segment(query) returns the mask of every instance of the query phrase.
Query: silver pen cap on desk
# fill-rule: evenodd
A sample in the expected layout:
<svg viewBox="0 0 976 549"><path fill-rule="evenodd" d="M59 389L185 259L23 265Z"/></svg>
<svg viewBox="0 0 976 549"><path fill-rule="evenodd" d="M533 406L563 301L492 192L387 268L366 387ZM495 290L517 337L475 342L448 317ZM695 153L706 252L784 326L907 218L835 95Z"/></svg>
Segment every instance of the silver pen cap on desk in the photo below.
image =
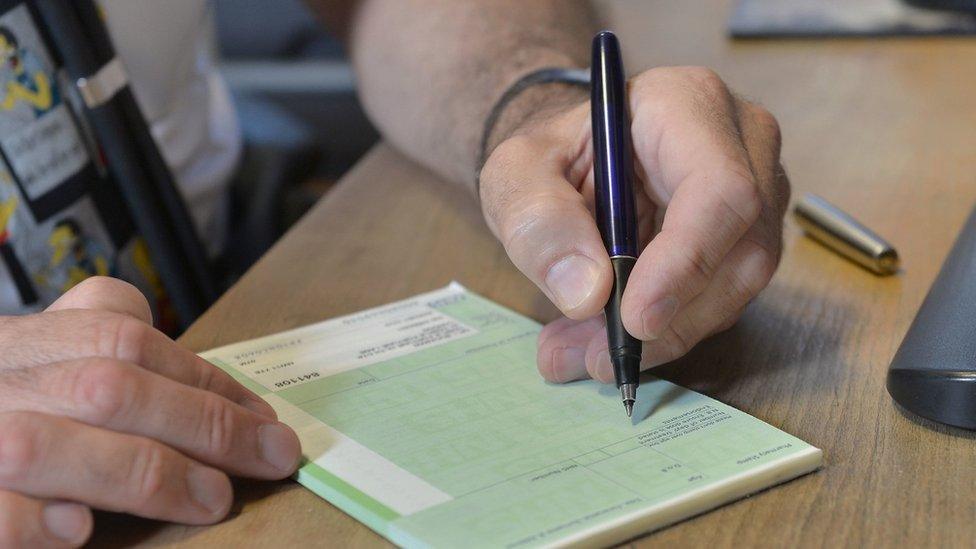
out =
<svg viewBox="0 0 976 549"><path fill-rule="evenodd" d="M793 211L796 221L808 235L830 249L879 275L889 275L897 272L899 265L899 257L893 246L849 215L817 195L807 194L795 206Z"/></svg>

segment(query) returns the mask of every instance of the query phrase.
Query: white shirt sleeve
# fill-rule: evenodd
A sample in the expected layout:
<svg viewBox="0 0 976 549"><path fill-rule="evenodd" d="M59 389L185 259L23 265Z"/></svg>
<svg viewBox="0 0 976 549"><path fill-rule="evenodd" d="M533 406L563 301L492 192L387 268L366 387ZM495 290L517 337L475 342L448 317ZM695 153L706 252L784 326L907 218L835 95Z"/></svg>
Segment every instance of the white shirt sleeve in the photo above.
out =
<svg viewBox="0 0 976 549"><path fill-rule="evenodd" d="M206 0L100 0L114 45L129 75L135 97L187 203L201 237L212 255L217 254L224 240L227 211L227 187L236 167L241 151L241 133L229 92L218 70L212 7Z"/></svg>

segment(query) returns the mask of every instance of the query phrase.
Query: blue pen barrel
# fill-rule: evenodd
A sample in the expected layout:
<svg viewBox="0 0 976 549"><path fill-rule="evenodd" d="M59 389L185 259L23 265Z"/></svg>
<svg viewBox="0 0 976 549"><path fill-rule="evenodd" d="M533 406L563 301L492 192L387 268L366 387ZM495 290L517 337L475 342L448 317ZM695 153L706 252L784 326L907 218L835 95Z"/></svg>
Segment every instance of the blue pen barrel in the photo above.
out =
<svg viewBox="0 0 976 549"><path fill-rule="evenodd" d="M596 35L593 40L591 74L591 96L594 149L594 171L596 218L606 247L611 257L618 256L636 257L638 253L637 221L632 178L633 165L630 138L630 127L625 93L626 81L620 54L619 42L614 34L607 30Z"/></svg>
<svg viewBox="0 0 976 549"><path fill-rule="evenodd" d="M596 35L593 41L591 75L591 102L594 155L594 172L596 220L610 258L614 274L614 284L605 309L608 351L615 378L627 415L631 415L639 382L642 343L627 332L623 325L620 309L624 292L638 253L637 220L632 175L633 168L629 120L626 97L626 81L621 58L619 42L612 32L605 31Z"/></svg>

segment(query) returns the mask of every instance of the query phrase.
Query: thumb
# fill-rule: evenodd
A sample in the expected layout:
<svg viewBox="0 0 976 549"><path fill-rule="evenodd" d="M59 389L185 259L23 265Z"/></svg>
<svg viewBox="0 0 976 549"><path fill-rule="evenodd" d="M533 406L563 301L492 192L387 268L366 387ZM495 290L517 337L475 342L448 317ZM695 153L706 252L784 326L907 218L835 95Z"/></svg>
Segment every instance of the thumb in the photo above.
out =
<svg viewBox="0 0 976 549"><path fill-rule="evenodd" d="M583 319L598 313L606 302L612 287L612 267L593 218L582 195L566 178L567 162L558 152L559 148L531 136L518 135L508 139L497 147L482 170L481 185L482 208L488 225L502 244L515 266L539 287L568 318Z"/></svg>

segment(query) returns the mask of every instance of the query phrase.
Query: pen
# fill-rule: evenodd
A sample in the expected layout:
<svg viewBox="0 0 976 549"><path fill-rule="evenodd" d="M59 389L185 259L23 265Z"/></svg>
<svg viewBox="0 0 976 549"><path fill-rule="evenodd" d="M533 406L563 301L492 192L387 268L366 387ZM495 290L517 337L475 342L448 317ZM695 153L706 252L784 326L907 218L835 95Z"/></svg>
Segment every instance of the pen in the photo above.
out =
<svg viewBox="0 0 976 549"><path fill-rule="evenodd" d="M591 108L594 155L595 210L597 223L610 258L614 273L613 290L605 308L608 350L616 381L628 418L632 415L638 386L642 344L625 330L620 313L620 304L630 274L636 261L638 245L636 209L632 183L632 158L625 91L626 84L618 40L612 32L602 31L593 38L591 73Z"/></svg>

